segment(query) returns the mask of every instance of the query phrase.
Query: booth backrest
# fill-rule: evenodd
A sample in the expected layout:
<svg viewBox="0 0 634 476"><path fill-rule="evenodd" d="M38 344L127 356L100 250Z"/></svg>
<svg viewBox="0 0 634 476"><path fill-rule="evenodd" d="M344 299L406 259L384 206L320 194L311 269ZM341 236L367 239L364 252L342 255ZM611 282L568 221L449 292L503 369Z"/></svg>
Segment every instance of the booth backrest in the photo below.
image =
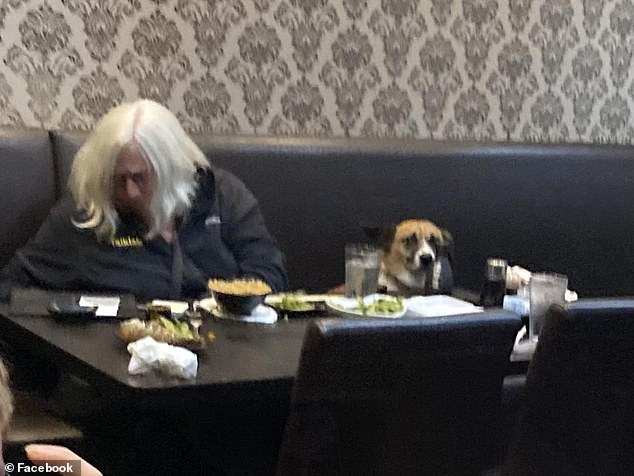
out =
<svg viewBox="0 0 634 476"><path fill-rule="evenodd" d="M291 287L318 292L344 281L344 243L365 239L358 222L387 223L410 217L426 217L451 231L455 242L455 275L457 284L476 290L480 287L486 257L499 256L534 270L550 270L568 274L571 288L586 296L634 294L634 255L629 248L629 239L634 233L634 147L584 144L562 145L385 140L294 138L242 136L200 136L195 138L212 162L240 176L259 199L268 226L286 255ZM4 227L0 235L0 264L4 264L17 248L34 234L55 199L65 192L71 162L86 133L55 131L49 133L39 130L4 130L0 131L0 162L3 168Z"/></svg>
<svg viewBox="0 0 634 476"><path fill-rule="evenodd" d="M556 474L560 476L621 475L630 474L634 465L634 345L634 299L582 299L563 308L554 305L548 312L528 372L515 435L512 439L502 474L516 476Z"/></svg>
<svg viewBox="0 0 634 476"><path fill-rule="evenodd" d="M0 264L4 265L10 258L18 247L25 243L38 229L41 223L47 215L56 198L55 191L55 165L48 133L42 130L30 129L2 129L0 131L0 199L2 204L0 236Z"/></svg>
<svg viewBox="0 0 634 476"><path fill-rule="evenodd" d="M522 324L519 315L497 310L448 318L379 320L340 319L316 321L307 327L298 370L294 383L289 415L278 461L277 476L366 475L476 475L495 463L502 385L515 335Z"/></svg>

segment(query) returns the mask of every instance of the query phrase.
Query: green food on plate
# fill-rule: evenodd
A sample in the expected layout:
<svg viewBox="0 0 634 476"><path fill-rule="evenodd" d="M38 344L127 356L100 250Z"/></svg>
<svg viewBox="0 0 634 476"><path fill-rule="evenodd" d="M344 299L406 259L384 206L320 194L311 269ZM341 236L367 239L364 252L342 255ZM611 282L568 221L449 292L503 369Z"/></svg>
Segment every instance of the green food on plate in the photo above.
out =
<svg viewBox="0 0 634 476"><path fill-rule="evenodd" d="M310 311L315 310L315 306L313 303L307 302L301 299L300 295L288 294L284 294L279 302L273 305L278 309L286 311Z"/></svg>
<svg viewBox="0 0 634 476"><path fill-rule="evenodd" d="M194 338L193 334L187 322L175 322L168 319L164 317L159 318L161 324L168 332L172 333L175 337L187 340L193 340Z"/></svg>
<svg viewBox="0 0 634 476"><path fill-rule="evenodd" d="M363 315L374 314L383 314L381 315L398 314L404 310L403 300L399 296L394 298L380 298L369 304L365 303L362 298L358 298L359 309Z"/></svg>

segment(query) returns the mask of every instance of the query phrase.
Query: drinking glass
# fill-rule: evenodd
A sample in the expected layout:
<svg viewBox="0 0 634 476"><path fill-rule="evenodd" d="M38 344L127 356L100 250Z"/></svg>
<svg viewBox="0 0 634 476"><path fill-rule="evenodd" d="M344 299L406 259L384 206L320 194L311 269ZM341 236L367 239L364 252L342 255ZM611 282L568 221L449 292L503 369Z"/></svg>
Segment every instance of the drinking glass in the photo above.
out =
<svg viewBox="0 0 634 476"><path fill-rule="evenodd" d="M502 306L506 290L506 283L507 261L500 258L488 258L485 270L485 278L482 289L480 301L480 305L485 307Z"/></svg>
<svg viewBox="0 0 634 476"><path fill-rule="evenodd" d="M377 292L378 279L382 256L382 251L373 246L366 244L348 244L345 248L345 293L346 297L363 297Z"/></svg>
<svg viewBox="0 0 634 476"><path fill-rule="evenodd" d="M529 316L529 337L531 341L537 341L547 311L550 306L554 304L564 305L565 301L565 292L567 288L568 280L567 276L554 273L532 273L529 284L530 305Z"/></svg>

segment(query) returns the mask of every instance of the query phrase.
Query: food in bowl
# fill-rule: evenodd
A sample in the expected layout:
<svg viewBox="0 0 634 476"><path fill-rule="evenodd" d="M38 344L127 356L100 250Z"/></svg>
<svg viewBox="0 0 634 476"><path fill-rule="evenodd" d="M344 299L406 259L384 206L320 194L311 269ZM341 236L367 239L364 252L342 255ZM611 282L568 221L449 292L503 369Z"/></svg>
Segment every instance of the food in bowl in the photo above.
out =
<svg viewBox="0 0 634 476"><path fill-rule="evenodd" d="M254 279L236 279L232 280L210 279L208 282L208 286L217 302L226 312L238 315L249 315L255 308L264 301L264 297L272 291L269 285L262 280Z"/></svg>
<svg viewBox="0 0 634 476"><path fill-rule="evenodd" d="M211 291L241 296L265 295L270 293L271 289L269 285L263 281L258 279L236 279L232 280L214 279L210 279L208 282L208 286Z"/></svg>

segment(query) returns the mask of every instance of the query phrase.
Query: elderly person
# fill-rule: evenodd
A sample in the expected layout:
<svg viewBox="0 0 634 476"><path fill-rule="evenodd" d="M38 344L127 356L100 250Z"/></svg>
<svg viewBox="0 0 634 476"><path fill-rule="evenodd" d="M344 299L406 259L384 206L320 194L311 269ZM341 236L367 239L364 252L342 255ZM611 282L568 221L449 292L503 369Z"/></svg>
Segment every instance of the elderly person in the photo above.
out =
<svg viewBox="0 0 634 476"><path fill-rule="evenodd" d="M161 298L179 299L200 297L206 290L207 278L214 277L228 279L242 277L262 279L275 291L283 290L287 284L282 254L267 230L256 199L241 181L229 172L213 166L185 132L175 116L163 106L150 100L139 100L115 107L102 118L74 158L69 184L72 196L55 206L35 237L19 251L2 273L2 297L7 300L12 286L81 291L131 293L142 299Z"/></svg>

